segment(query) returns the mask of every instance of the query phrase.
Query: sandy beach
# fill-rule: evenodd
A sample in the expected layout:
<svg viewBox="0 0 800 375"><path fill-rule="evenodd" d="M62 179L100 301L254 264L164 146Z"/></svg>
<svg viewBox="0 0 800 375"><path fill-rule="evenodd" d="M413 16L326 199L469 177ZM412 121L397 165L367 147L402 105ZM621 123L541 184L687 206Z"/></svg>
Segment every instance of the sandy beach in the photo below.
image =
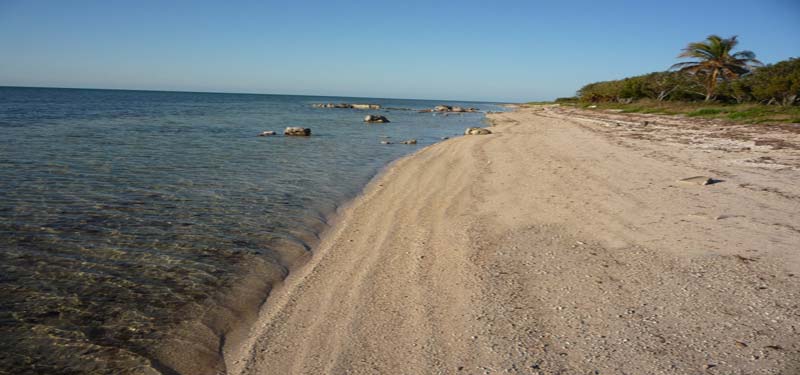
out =
<svg viewBox="0 0 800 375"><path fill-rule="evenodd" d="M668 118L590 112L554 107L530 107L490 115L492 135L458 137L436 144L392 164L349 205L323 237L311 260L271 293L247 339L224 350L225 371L230 374L496 374L795 374L800 372L800 153L800 135L792 126L774 127L734 126ZM709 176L715 183L706 185L677 181L692 176Z"/></svg>

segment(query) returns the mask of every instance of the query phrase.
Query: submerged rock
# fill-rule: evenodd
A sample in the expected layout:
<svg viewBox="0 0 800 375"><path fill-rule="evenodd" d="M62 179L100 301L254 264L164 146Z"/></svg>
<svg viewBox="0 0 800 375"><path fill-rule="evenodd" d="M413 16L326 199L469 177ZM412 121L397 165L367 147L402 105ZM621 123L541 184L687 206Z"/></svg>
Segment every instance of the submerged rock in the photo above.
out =
<svg viewBox="0 0 800 375"><path fill-rule="evenodd" d="M260 133L259 132L258 136L269 136L276 135L276 132L274 131L264 131Z"/></svg>
<svg viewBox="0 0 800 375"><path fill-rule="evenodd" d="M483 135L492 134L492 132L488 129L476 127L470 127L465 130L464 134L467 135Z"/></svg>
<svg viewBox="0 0 800 375"><path fill-rule="evenodd" d="M415 139L410 139L408 140L406 140L399 143L403 144L417 144L417 140Z"/></svg>
<svg viewBox="0 0 800 375"><path fill-rule="evenodd" d="M291 136L310 136L311 134L311 129L309 128L297 127L287 127L284 131L284 135Z"/></svg>
<svg viewBox="0 0 800 375"><path fill-rule="evenodd" d="M376 115L368 115L364 118L364 122L371 123L387 123L391 122L384 116Z"/></svg>
<svg viewBox="0 0 800 375"><path fill-rule="evenodd" d="M393 142L386 140L384 140L380 142L381 144L388 145L393 144Z"/></svg>

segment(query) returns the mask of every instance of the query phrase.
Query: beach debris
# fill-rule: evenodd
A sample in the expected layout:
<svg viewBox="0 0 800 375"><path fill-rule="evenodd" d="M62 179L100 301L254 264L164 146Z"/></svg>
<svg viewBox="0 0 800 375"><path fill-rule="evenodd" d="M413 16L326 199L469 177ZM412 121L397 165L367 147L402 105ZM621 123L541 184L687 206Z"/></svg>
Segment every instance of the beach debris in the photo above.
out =
<svg viewBox="0 0 800 375"><path fill-rule="evenodd" d="M392 142L387 140L383 140L379 143L386 145L389 145L394 143Z"/></svg>
<svg viewBox="0 0 800 375"><path fill-rule="evenodd" d="M367 104L357 103L353 104L347 103L316 103L311 106L315 108L326 108L349 109L355 109L364 110L373 109L371 110L377 109L381 109L381 106L377 104Z"/></svg>
<svg viewBox="0 0 800 375"><path fill-rule="evenodd" d="M276 132L274 131L264 131L260 133L259 132L258 136L271 136L276 135Z"/></svg>
<svg viewBox="0 0 800 375"><path fill-rule="evenodd" d="M747 257L737 254L734 255L735 258L743 263L744 263L754 262L758 260L756 258L748 257Z"/></svg>
<svg viewBox="0 0 800 375"><path fill-rule="evenodd" d="M410 140L406 140L399 143L404 144L409 144L409 145L413 144L417 144L417 140L415 139L408 139Z"/></svg>
<svg viewBox="0 0 800 375"><path fill-rule="evenodd" d="M690 177L678 180L678 182L689 184L700 185L702 186L707 185L713 184L720 181L718 181L713 179L713 178L706 176L692 176L694 177Z"/></svg>
<svg viewBox="0 0 800 375"><path fill-rule="evenodd" d="M464 134L467 135L483 135L492 134L492 132L488 129L477 127L470 127L465 130Z"/></svg>
<svg viewBox="0 0 800 375"><path fill-rule="evenodd" d="M391 122L384 116L378 115L368 115L364 118L364 122L369 123L387 123Z"/></svg>
<svg viewBox="0 0 800 375"><path fill-rule="evenodd" d="M289 136L310 136L311 134L311 129L309 128L297 127L287 127L284 131L284 135Z"/></svg>

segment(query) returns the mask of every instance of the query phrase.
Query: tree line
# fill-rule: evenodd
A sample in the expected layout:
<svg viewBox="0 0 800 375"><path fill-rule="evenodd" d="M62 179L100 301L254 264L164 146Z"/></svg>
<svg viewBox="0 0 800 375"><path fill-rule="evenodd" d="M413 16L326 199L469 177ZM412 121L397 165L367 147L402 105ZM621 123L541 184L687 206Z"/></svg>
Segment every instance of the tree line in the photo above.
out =
<svg viewBox="0 0 800 375"><path fill-rule="evenodd" d="M704 41L689 44L678 57L694 59L673 65L669 70L615 80L591 83L584 86L577 92L577 99L583 102L613 102L628 103L642 99L661 101L714 101L726 103L757 103L788 106L800 104L800 58L793 58L765 66L755 58L755 54L750 51L732 52L738 43L736 36L726 39L712 34Z"/></svg>

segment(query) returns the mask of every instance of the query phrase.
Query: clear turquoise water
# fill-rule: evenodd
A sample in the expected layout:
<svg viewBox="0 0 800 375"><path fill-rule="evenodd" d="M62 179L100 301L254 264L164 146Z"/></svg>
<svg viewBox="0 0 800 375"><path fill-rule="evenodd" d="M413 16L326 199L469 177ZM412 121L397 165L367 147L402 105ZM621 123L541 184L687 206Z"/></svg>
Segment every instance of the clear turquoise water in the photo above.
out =
<svg viewBox="0 0 800 375"><path fill-rule="evenodd" d="M501 109L491 104L401 100L262 95L22 88L0 88L0 338L0 373L110 373L153 366L155 353L169 330L212 305L232 302L215 297L222 291L235 288L246 274L259 278L254 294L266 296L270 286L300 262L339 205L356 195L374 174L389 162L447 136L459 135L467 126L480 126L485 117L479 113L445 117L408 110L311 109L311 103L338 102L365 102L418 110L441 104L459 104L492 111ZM310 138L256 137L263 130L281 131L286 126L312 127L313 134ZM386 115L391 124L365 125L361 119L370 113ZM381 145L382 136L395 141L416 137L418 145Z"/></svg>

